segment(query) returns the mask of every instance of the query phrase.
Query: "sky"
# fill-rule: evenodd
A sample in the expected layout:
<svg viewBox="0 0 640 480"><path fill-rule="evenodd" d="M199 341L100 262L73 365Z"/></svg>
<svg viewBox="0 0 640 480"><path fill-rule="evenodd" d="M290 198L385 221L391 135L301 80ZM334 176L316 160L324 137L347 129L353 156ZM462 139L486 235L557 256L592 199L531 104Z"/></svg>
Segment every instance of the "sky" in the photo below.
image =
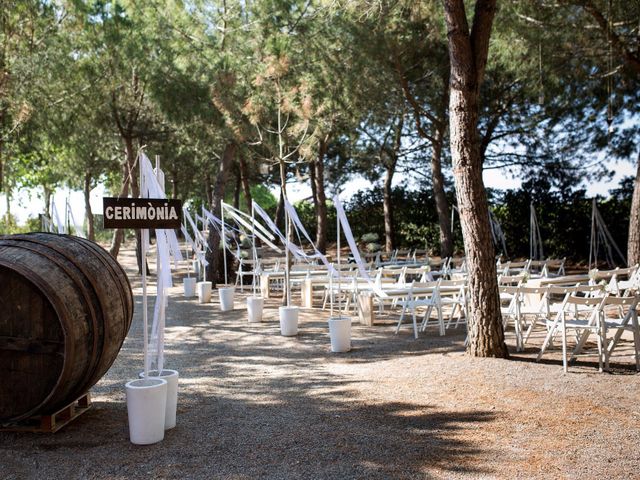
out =
<svg viewBox="0 0 640 480"><path fill-rule="evenodd" d="M35 216L44 210L44 201L37 196L35 191L24 190L17 193L11 204L11 211L18 219L18 224L23 224L29 216ZM635 174L635 166L630 162L619 162L610 166L616 172L611 180L586 184L588 196L600 195L607 196L610 189L616 188L623 177ZM68 196L74 218L79 222L84 216L84 201L82 192L70 192L66 189L62 189L54 195L54 201L62 217L65 203ZM517 178L513 178L498 170L484 170L483 177L485 186L489 188L504 189L517 189L521 183ZM371 187L371 183L363 178L356 178L343 185L341 199L348 200L351 193ZM311 196L310 186L306 183L288 186L289 199L294 202ZM97 186L91 193L91 204L93 213L102 214L102 198L105 194L103 186ZM6 213L6 200L4 195L0 195L0 217ZM398 184L407 178L397 174L394 184Z"/></svg>

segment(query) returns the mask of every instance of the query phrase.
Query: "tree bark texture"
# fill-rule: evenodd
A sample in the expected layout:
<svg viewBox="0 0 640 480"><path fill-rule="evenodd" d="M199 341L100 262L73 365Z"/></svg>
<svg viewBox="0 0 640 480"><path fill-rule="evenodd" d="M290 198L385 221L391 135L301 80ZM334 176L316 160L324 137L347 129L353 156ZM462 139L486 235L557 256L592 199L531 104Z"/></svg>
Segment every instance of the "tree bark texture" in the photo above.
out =
<svg viewBox="0 0 640 480"><path fill-rule="evenodd" d="M175 168L171 170L171 198L176 199L178 198L178 189L179 185L178 174L177 170Z"/></svg>
<svg viewBox="0 0 640 480"><path fill-rule="evenodd" d="M137 158L137 154L133 144L133 137L127 136L123 138L125 146L128 174L130 182L131 197L136 198L140 196L140 189L138 181L139 177ZM142 237L140 228L135 230L136 246L135 244L138 274L142 274Z"/></svg>
<svg viewBox="0 0 640 480"><path fill-rule="evenodd" d="M121 245L124 239L124 229L116 229L113 234L112 241L109 249L109 253L115 258L117 259ZM126 161L122 163L123 177L123 183L120 191L118 197L121 198L128 196L130 180L129 173L129 169L128 162Z"/></svg>
<svg viewBox="0 0 640 480"><path fill-rule="evenodd" d="M449 212L449 206L444 187L444 178L441 165L441 157L444 139L444 131L437 129L432 146L431 164L433 189L440 232L440 254L442 258L453 256L453 246L452 229Z"/></svg>
<svg viewBox="0 0 640 480"><path fill-rule="evenodd" d="M235 143L229 143L226 146L219 164L219 169L212 192L211 212L216 216L220 216L221 204L224 197L225 187L230 169L236 154L237 146ZM215 228L210 227L207 242L210 250L207 250L206 259L209 264L207 268L206 276L206 280L212 282L214 287L219 280L224 279L224 275L222 258L220 250L220 235ZM232 266L228 262L227 267Z"/></svg>
<svg viewBox="0 0 640 480"><path fill-rule="evenodd" d="M637 170L634 186L629 222L629 227L627 253L627 263L630 266L640 263L640 153L639 151Z"/></svg>
<svg viewBox="0 0 640 480"><path fill-rule="evenodd" d="M91 241L95 241L94 218L91 207L90 203L91 181L91 175L88 173L86 173L84 179L83 192L84 194L85 212L87 224L87 238Z"/></svg>
<svg viewBox="0 0 640 480"><path fill-rule="evenodd" d="M488 204L482 178L481 154L477 128L479 111L479 88L482 80L487 59L490 33L496 6L496 0L478 0L475 5L473 25L469 31L463 0L444 0L451 68L450 85L450 126L451 148L458 206L464 241L467 265L469 273L468 323L469 339L467 351L471 356L507 358L508 353L504 340L493 245L490 229Z"/></svg>
<svg viewBox="0 0 640 480"><path fill-rule="evenodd" d="M314 210L314 217L318 218L317 217L317 208L318 202L316 189L315 170L314 159L309 165L309 176L310 186L312 194L312 198Z"/></svg>
<svg viewBox="0 0 640 480"><path fill-rule="evenodd" d="M241 176L242 187L246 202L247 207L249 211L251 211L252 197L245 157L240 156L239 160L240 178Z"/></svg>
<svg viewBox="0 0 640 480"><path fill-rule="evenodd" d="M206 175L205 176L205 190L206 202L208 205L212 205L214 200L213 195L213 186L210 172L207 171Z"/></svg>
<svg viewBox="0 0 640 480"><path fill-rule="evenodd" d="M233 207L237 209L239 209L240 205L240 196L242 184L241 176L239 170L236 173L236 174L233 199Z"/></svg>
<svg viewBox="0 0 640 480"><path fill-rule="evenodd" d="M284 213L284 195L281 187L278 203L276 208L275 217L275 225L279 228L281 232L284 232L284 221L285 217Z"/></svg>
<svg viewBox="0 0 640 480"><path fill-rule="evenodd" d="M384 217L385 239L385 251L390 252L395 248L394 233L394 221L392 199L392 189L391 187L393 178L395 171L395 165L385 167L386 172L384 181L383 192L383 209Z"/></svg>
<svg viewBox="0 0 640 480"><path fill-rule="evenodd" d="M436 202L436 208L440 231L440 257L449 257L453 255L453 239L451 225L449 218L449 207L444 186L444 179L441 164L441 157L446 129L449 98L449 68L444 73L442 94L440 103L434 114L425 112L412 93L398 52L394 57L395 67L399 77L400 85L405 97L412 108L416 129L419 136L429 141L432 147L431 164L434 197ZM427 131L423 125L422 119L423 115L430 120L432 131Z"/></svg>
<svg viewBox="0 0 640 480"><path fill-rule="evenodd" d="M389 252L395 248L395 229L392 196L392 183L398 161L398 157L401 147L402 134L404 123L404 111L399 115L399 120L396 129L392 149L387 149L383 144L381 152L381 159L386 154L388 160L384 164L386 173L383 186L383 207L385 236L385 249Z"/></svg>
<svg viewBox="0 0 640 480"><path fill-rule="evenodd" d="M322 139L320 143L318 155L311 166L314 172L313 180L315 185L316 207L316 247L322 254L326 253L327 243L327 237L328 221L326 197L324 182L324 158L326 154L328 145L326 139Z"/></svg>

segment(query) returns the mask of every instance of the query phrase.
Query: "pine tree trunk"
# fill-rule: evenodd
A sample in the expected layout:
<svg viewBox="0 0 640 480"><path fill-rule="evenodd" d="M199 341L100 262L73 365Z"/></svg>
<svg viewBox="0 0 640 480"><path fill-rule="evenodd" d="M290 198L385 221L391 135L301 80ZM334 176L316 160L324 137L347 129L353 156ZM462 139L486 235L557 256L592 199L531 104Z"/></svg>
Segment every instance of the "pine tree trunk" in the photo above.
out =
<svg viewBox="0 0 640 480"><path fill-rule="evenodd" d="M178 198L178 191L179 193L178 187L179 187L178 183L179 183L177 171L178 170L174 169L171 172L171 198L176 199Z"/></svg>
<svg viewBox="0 0 640 480"><path fill-rule="evenodd" d="M312 194L312 198L314 210L314 217L317 218L317 210L318 202L316 189L315 172L315 159L309 165L309 174L310 186Z"/></svg>
<svg viewBox="0 0 640 480"><path fill-rule="evenodd" d="M91 241L95 241L94 221L94 217L92 211L90 203L91 181L91 175L88 173L86 173L84 179L84 188L83 188L85 208L85 212L87 224L87 238Z"/></svg>
<svg viewBox="0 0 640 480"><path fill-rule="evenodd" d="M495 0L477 0L471 34L468 26L463 0L444 0L451 67L450 88L450 140L458 206L464 241L468 272L468 309L469 315L468 324L469 340L467 351L471 356L507 358L508 353L504 340L493 245L490 230L488 204L482 178L482 162L477 128L479 111L479 89L487 60L489 39L495 10Z"/></svg>
<svg viewBox="0 0 640 480"><path fill-rule="evenodd" d="M124 229L115 229L113 235L111 244L109 249L109 253L115 258L117 259L121 245L124 239ZM130 180L129 173L129 167L126 161L122 164L123 176L123 183L120 191L118 197L121 198L128 196Z"/></svg>
<svg viewBox="0 0 640 480"><path fill-rule="evenodd" d="M233 207L237 209L239 209L240 203L240 194L242 185L240 171L239 173L239 169L236 173L236 182L234 188L233 203Z"/></svg>
<svg viewBox="0 0 640 480"><path fill-rule="evenodd" d="M48 187L44 186L43 187L43 191L45 206L45 214L50 217L51 217L52 212L51 211L51 197L52 193L50 189Z"/></svg>
<svg viewBox="0 0 640 480"><path fill-rule="evenodd" d="M240 174L242 185L243 191L245 198L248 211L251 211L252 197L249 180L249 176L247 170L246 162L243 156L240 156L239 162Z"/></svg>
<svg viewBox="0 0 640 480"><path fill-rule="evenodd" d="M140 196L139 177L139 167L137 164L137 157L133 142L133 138L129 136L124 138L128 172L130 179L131 198L137 198ZM135 245L138 274L142 274L142 237L140 229L135 229L135 235L136 241Z"/></svg>
<svg viewBox="0 0 640 480"><path fill-rule="evenodd" d="M234 159L236 153L237 147L235 143L229 143L226 146L221 159L218 172L212 192L211 212L216 216L220 216L221 204L224 197L225 190L228 174ZM207 270L206 279L215 285L219 278L224 278L223 264L220 252L220 236L215 228L209 228L209 232L207 242L210 250L207 250L206 259L209 264Z"/></svg>
<svg viewBox="0 0 640 480"><path fill-rule="evenodd" d="M453 248L452 229L450 221L448 201L447 200L444 187L444 178L441 166L441 156L443 144L443 132L437 130L432 147L431 164L433 189L440 232L440 254L442 258L453 256Z"/></svg>
<svg viewBox="0 0 640 480"><path fill-rule="evenodd" d="M284 197L283 192L281 187L278 203L276 208L275 219L275 225L279 228L281 232L284 232L284 221L285 217L284 213Z"/></svg>
<svg viewBox="0 0 640 480"><path fill-rule="evenodd" d="M392 190L391 186L395 168L387 165L383 189L383 205L384 217L385 239L385 251L390 252L395 248L394 235L395 237L393 215L392 195Z"/></svg>
<svg viewBox="0 0 640 480"><path fill-rule="evenodd" d="M326 196L324 182L324 159L327 149L327 144L326 139L321 140L318 156L314 161L312 167L314 171L314 182L317 201L316 208L316 248L322 253L326 253L327 241L328 218L327 211Z"/></svg>
<svg viewBox="0 0 640 480"><path fill-rule="evenodd" d="M635 179L630 214L627 253L627 262L630 267L639 263L640 263L640 154L639 152L637 170Z"/></svg>
<svg viewBox="0 0 640 480"><path fill-rule="evenodd" d="M212 205L214 200L213 195L213 186L211 178L211 174L208 170L205 176L205 191L206 201L207 205L211 206Z"/></svg>
<svg viewBox="0 0 640 480"><path fill-rule="evenodd" d="M12 222L11 213L11 192L8 185L7 185L5 190L6 212L6 223L8 227L11 226Z"/></svg>

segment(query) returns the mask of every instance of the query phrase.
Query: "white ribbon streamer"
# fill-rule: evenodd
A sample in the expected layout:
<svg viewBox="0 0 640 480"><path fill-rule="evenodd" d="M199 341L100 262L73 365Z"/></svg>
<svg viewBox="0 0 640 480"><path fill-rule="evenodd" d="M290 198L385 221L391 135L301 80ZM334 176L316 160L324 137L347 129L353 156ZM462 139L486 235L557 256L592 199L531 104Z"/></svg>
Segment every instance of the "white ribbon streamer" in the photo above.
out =
<svg viewBox="0 0 640 480"><path fill-rule="evenodd" d="M385 297L389 296L381 289L381 287L372 281L364 265L350 227L349 223L338 195L334 196L334 203L344 234L361 275L367 282L369 286L376 295L380 297Z"/></svg>

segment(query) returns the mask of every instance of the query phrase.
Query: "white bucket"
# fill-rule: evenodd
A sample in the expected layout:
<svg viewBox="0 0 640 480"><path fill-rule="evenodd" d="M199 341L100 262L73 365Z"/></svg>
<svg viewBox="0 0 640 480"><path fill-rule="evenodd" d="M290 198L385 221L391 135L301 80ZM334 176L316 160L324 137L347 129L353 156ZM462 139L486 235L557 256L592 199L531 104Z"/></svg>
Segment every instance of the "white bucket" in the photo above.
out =
<svg viewBox="0 0 640 480"><path fill-rule="evenodd" d="M221 311L228 311L233 310L234 306L234 296L235 288L233 287L218 288L220 304Z"/></svg>
<svg viewBox="0 0 640 480"><path fill-rule="evenodd" d="M328 319L331 347L331 351L337 353L347 352L351 350L351 317L332 317Z"/></svg>
<svg viewBox="0 0 640 480"><path fill-rule="evenodd" d="M190 298L195 296L196 294L196 278L194 277L186 277L183 279L184 295L185 297Z"/></svg>
<svg viewBox="0 0 640 480"><path fill-rule="evenodd" d="M262 321L262 316L264 303L264 299L261 297L247 297L247 303L248 321L249 323L260 322Z"/></svg>
<svg viewBox="0 0 640 480"><path fill-rule="evenodd" d="M197 282L196 287L198 298L198 303L209 303L211 300L212 282L204 281L202 282Z"/></svg>
<svg viewBox="0 0 640 480"><path fill-rule="evenodd" d="M160 378L149 378L130 381L125 386L129 426L130 440L133 444L144 445L156 443L163 440L164 436L168 381Z"/></svg>
<svg viewBox="0 0 640 480"><path fill-rule="evenodd" d="M178 381L179 375L177 370L163 369L161 375L157 375L158 371L154 370L149 371L149 379L155 379L159 378L167 381L167 391L164 429L168 430L175 427L176 423L177 400L178 390ZM140 372L139 377L144 379L144 372Z"/></svg>
<svg viewBox="0 0 640 480"><path fill-rule="evenodd" d="M298 331L298 325L299 307L295 306L280 306L279 309L280 327L282 336L293 336L297 335Z"/></svg>

